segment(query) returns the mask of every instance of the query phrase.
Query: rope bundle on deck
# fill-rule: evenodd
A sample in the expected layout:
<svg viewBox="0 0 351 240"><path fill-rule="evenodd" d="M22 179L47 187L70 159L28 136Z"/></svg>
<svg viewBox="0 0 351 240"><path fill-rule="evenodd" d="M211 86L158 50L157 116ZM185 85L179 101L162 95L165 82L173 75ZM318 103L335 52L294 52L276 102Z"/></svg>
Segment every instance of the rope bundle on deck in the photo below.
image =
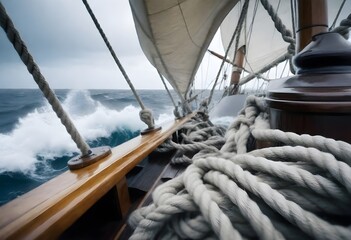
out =
<svg viewBox="0 0 351 240"><path fill-rule="evenodd" d="M182 175L159 186L153 193L153 204L135 211L128 221L135 230L131 239L239 239L248 238L271 239L351 239L351 210L349 206L351 201L351 146L344 142L318 136L300 135L269 129L268 116L264 103L260 98L248 97L246 106L228 129L224 137L216 133L216 144L195 154L188 162L191 163ZM270 143L271 147L251 151L247 150L248 143L253 140ZM184 152L188 145L197 146L195 142L188 141L183 147ZM174 148L182 146L173 144ZM205 141L210 141L205 136Z"/></svg>
<svg viewBox="0 0 351 240"><path fill-rule="evenodd" d="M167 140L167 141L160 145L156 151L161 152L169 151L174 149L178 150L175 157L171 159L172 164L190 164L192 161L192 157L197 153L201 151L203 152L208 150L211 151L217 151L225 143L224 139L225 129L220 126L214 126L211 122L204 120L204 116L202 113L198 114L191 119L188 123L184 124L179 134L181 138L183 143L179 144L171 140Z"/></svg>

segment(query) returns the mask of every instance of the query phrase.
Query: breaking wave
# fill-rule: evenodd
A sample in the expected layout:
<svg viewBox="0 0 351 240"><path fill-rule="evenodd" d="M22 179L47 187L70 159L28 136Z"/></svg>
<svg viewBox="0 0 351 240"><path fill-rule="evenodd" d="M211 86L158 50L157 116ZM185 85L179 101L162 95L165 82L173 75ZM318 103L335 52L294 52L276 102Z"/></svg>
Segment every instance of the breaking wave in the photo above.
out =
<svg viewBox="0 0 351 240"><path fill-rule="evenodd" d="M48 103L43 106L36 109L20 119L12 131L5 134L0 134L0 173L9 172L20 172L27 175L28 174L35 178L47 178L51 176L53 171L61 171L66 165L67 159L78 153L78 149L55 114ZM147 126L139 120L139 108L129 105L119 110L109 108L105 106L91 97L89 91L81 90L71 90L62 103L64 108L68 113L75 124L78 130L91 147L94 147L107 144L113 147L139 134L140 130ZM156 124L173 118L172 113L163 113L156 117ZM60 159L64 158L64 163L56 164Z"/></svg>

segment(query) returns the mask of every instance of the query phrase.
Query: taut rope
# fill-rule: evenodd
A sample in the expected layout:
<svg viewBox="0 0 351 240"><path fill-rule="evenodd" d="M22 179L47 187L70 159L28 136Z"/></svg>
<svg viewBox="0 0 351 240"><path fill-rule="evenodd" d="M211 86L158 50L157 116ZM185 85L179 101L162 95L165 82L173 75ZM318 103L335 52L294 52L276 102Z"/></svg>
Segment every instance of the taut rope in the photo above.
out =
<svg viewBox="0 0 351 240"><path fill-rule="evenodd" d="M157 71L164 86L173 104L174 108L174 116L177 117L181 117L181 114L179 113L178 108L174 100L172 95L171 94L169 90L161 73L157 70Z"/></svg>
<svg viewBox="0 0 351 240"><path fill-rule="evenodd" d="M337 32L344 36L347 36L349 33L349 31L351 27L351 14L349 14L347 18L342 20L340 23L340 26L337 27L332 30L333 32Z"/></svg>
<svg viewBox="0 0 351 240"><path fill-rule="evenodd" d="M7 14L5 8L0 1L0 23L2 27L6 33L8 38L14 47L16 51L32 76L45 97L51 105L54 111L65 127L67 131L76 144L80 150L83 156L90 155L91 151L88 145L81 136L71 120L67 114L62 107L59 101L50 87L48 83L42 75L38 66L34 61L33 57L29 52L25 44L21 38L18 32L15 28L10 18Z"/></svg>
<svg viewBox="0 0 351 240"><path fill-rule="evenodd" d="M224 138L221 133L215 134L204 124L205 131L193 132L184 141L184 145L168 143L168 147L172 146L185 152L192 151L193 157L188 159L189 166L182 175L157 187L153 194L153 204L136 211L131 215L129 223L136 228L131 239L151 239L155 237L162 239L243 239L247 238L262 239L351 239L351 211L349 207L351 200L351 144L318 136L300 135L269 129L268 116L263 98L248 97L246 106L228 129ZM256 141L271 143L271 147L249 151L247 146ZM203 148L197 140L209 141L212 136L216 136L216 144ZM200 127L200 122L192 125L188 125L187 129Z"/></svg>
<svg viewBox="0 0 351 240"><path fill-rule="evenodd" d="M86 8L94 23L105 43L115 62L120 70L126 81L133 93L142 110L140 111L139 115L141 120L146 124L147 124L149 129L153 129L155 125L154 123L154 119L152 115L152 111L151 110L146 108L135 89L126 72L123 67L114 51L105 34L98 21L88 3L87 0L82 0Z"/></svg>
<svg viewBox="0 0 351 240"><path fill-rule="evenodd" d="M288 48L288 52L292 55L296 54L295 53L295 40L290 30L288 30L286 26L283 23L276 12L275 11L272 5L266 0L261 0L261 3L266 10L270 16L275 25L275 27L281 34L284 41L290 44Z"/></svg>
<svg viewBox="0 0 351 240"><path fill-rule="evenodd" d="M241 31L245 18L247 14L249 4L249 0L245 0L244 4L242 8L241 14L240 14L236 28L234 32L227 48L220 67L218 72L213 86L210 93L208 100L208 105L210 105L213 95L215 87L216 87L220 74L226 60L231 46L234 41L236 35Z"/></svg>
<svg viewBox="0 0 351 240"><path fill-rule="evenodd" d="M290 62L289 60L290 66L290 71L295 74L295 70L291 60L291 57L294 56L295 52L295 40L290 30L288 30L279 17L268 0L261 0L261 3L266 10L270 16L275 25L275 28L281 33L282 37L285 42L289 43L288 50L289 55L290 54Z"/></svg>

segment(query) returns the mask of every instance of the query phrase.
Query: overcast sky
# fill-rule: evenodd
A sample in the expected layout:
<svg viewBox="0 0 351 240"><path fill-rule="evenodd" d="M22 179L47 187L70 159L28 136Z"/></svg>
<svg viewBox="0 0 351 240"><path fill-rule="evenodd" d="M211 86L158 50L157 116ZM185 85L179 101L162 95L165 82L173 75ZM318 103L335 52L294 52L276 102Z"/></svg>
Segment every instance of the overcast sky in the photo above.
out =
<svg viewBox="0 0 351 240"><path fill-rule="evenodd" d="M129 89L129 88L107 49L103 41L85 8L84 4L78 0L57 0L53 1L37 0L1 0L20 34L48 82L52 88L119 89ZM128 0L90 0L89 3L121 62L136 88L141 89L164 89L156 71L143 54L139 45ZM0 88L37 88L36 84L6 37L5 33L1 29L0 34ZM197 81L196 86L200 88L206 87L213 77L208 77L206 71L200 67L198 76L208 82ZM213 64L213 60L218 64L219 60L213 59L206 59L204 65ZM221 52L221 47L218 39L214 47Z"/></svg>

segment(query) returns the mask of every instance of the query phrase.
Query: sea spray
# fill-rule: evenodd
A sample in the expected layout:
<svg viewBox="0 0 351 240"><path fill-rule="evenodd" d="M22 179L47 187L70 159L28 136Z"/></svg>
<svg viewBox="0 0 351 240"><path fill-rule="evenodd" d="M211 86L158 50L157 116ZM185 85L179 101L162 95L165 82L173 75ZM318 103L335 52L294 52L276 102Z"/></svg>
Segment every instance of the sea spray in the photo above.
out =
<svg viewBox="0 0 351 240"><path fill-rule="evenodd" d="M33 173L37 162L46 159L54 159L61 156L72 156L73 152L78 152L78 149L49 105L45 105L35 110L19 120L14 130L7 134L0 134L0 152L3 156L0 160L0 172L9 171L13 172L18 171L26 173ZM88 94L74 91L68 93L66 100L63 102L63 106L71 117L76 126L84 138L87 142L94 141L99 138L108 138L113 132L128 129L132 133L141 129L143 125L138 119L138 109L132 106L128 106L120 111L109 109L92 99Z"/></svg>
<svg viewBox="0 0 351 240"><path fill-rule="evenodd" d="M37 106L38 98L27 100L29 106L35 99L36 106L21 117L14 123L10 130L0 133L0 205L22 194L67 170L67 161L72 157L78 154L78 149L47 102L43 99L41 106ZM59 98L81 134L91 147L106 145L114 147L138 135L140 131L147 126L139 120L139 110L128 90L119 92L109 90L104 93L94 94L98 91L76 90L67 91L59 90ZM155 117L156 124L173 119L171 104L163 100L164 105L159 106L158 113ZM12 112L17 112L18 106L13 106ZM5 116L4 110L1 115Z"/></svg>
<svg viewBox="0 0 351 240"><path fill-rule="evenodd" d="M38 89L0 89L0 205L4 204L67 170L67 161L78 153L76 146ZM138 119L140 108L129 90L55 90L55 92L80 132L91 147L106 145L114 147L138 135L139 131L148 127ZM165 90L139 90L139 94L147 107L153 110L156 125L174 119L172 103Z"/></svg>

